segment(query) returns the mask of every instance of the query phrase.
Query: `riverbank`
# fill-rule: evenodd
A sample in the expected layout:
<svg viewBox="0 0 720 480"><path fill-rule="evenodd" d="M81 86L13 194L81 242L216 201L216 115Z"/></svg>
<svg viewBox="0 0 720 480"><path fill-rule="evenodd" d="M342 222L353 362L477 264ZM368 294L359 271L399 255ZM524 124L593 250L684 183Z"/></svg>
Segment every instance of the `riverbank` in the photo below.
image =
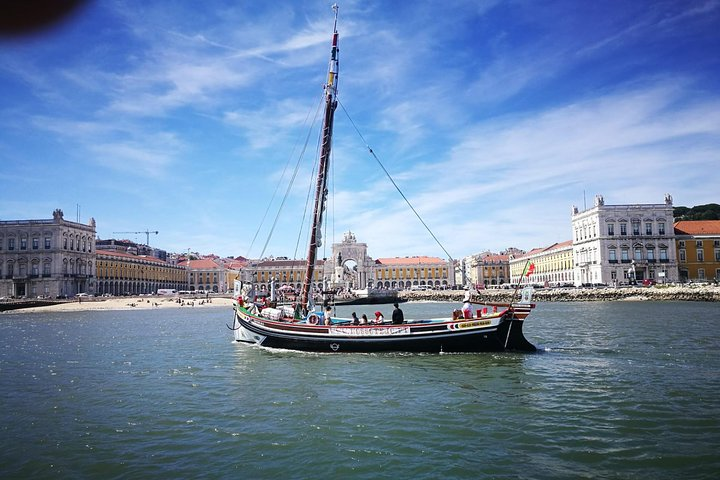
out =
<svg viewBox="0 0 720 480"><path fill-rule="evenodd" d="M181 298L173 297L151 296L149 297L112 297L108 298L98 297L87 297L41 306L35 306L4 311L3 314L20 313L89 311L94 310L129 310L164 309L224 307L231 308L233 304L233 298L217 297Z"/></svg>
<svg viewBox="0 0 720 480"><path fill-rule="evenodd" d="M714 285L691 285L660 285L644 287L614 288L610 287L600 288L547 288L535 289L533 295L533 301L564 302L589 301L697 301L720 302L720 286ZM436 291L399 291L399 296L408 301L451 301L458 302L462 301L465 292L452 290ZM518 300L520 295L519 291L514 294L514 289L486 289L473 293L473 300L481 301L507 303Z"/></svg>
<svg viewBox="0 0 720 480"><path fill-rule="evenodd" d="M693 301L720 302L720 286L710 285L658 285L650 287L611 288L559 288L535 289L532 301L539 302L615 301ZM232 308L234 299L228 297L192 298L183 298L150 296L152 297L113 297L109 298L89 297L30 307L11 309L0 312L2 314L41 312L63 312L101 310L130 310L182 308L202 308L217 307ZM398 291L398 299L402 301L416 301L461 302L465 292L456 290L436 291ZM474 301L508 303L519 298L519 292L513 296L514 289L487 289L472 293Z"/></svg>

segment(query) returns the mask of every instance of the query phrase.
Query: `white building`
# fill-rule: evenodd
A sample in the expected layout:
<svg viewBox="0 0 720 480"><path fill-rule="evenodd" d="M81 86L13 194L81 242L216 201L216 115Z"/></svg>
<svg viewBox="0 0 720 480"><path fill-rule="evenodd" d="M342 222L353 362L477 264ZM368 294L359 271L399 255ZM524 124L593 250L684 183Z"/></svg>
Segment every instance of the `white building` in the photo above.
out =
<svg viewBox="0 0 720 480"><path fill-rule="evenodd" d="M0 296L23 298L70 296L80 293L92 294L96 292L96 262L95 245L96 223L92 217L87 225L65 220L61 209L55 209L52 219L0 221Z"/></svg>
<svg viewBox="0 0 720 480"><path fill-rule="evenodd" d="M602 195L596 195L593 207L580 213L573 205L572 214L574 275L576 285L591 284L616 285L649 279L661 282L673 282L678 280L677 259L673 226L674 221L672 199L671 195L665 195L665 204L605 205Z"/></svg>

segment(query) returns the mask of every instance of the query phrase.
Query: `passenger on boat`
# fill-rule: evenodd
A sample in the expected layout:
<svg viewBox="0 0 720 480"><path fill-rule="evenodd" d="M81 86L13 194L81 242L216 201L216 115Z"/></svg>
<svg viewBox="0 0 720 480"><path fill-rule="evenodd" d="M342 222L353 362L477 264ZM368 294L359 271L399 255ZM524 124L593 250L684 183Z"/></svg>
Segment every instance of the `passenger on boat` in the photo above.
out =
<svg viewBox="0 0 720 480"><path fill-rule="evenodd" d="M360 322L358 316L357 318L356 312L352 312L352 324L355 325L359 325Z"/></svg>
<svg viewBox="0 0 720 480"><path fill-rule="evenodd" d="M468 319L473 317L473 308L471 303L470 302L470 293L471 292L467 291L466 292L463 299L463 305L462 309L464 318Z"/></svg>
<svg viewBox="0 0 720 480"><path fill-rule="evenodd" d="M400 324L404 323L404 316L403 311L399 308L398 303L394 303L395 308L392 313L392 323L395 324Z"/></svg>
<svg viewBox="0 0 720 480"><path fill-rule="evenodd" d="M379 311L376 311L375 314L375 323L377 324L381 324L384 322L384 318L383 314Z"/></svg>
<svg viewBox="0 0 720 480"><path fill-rule="evenodd" d="M366 314L361 315L360 324L365 325L367 325L369 322Z"/></svg>

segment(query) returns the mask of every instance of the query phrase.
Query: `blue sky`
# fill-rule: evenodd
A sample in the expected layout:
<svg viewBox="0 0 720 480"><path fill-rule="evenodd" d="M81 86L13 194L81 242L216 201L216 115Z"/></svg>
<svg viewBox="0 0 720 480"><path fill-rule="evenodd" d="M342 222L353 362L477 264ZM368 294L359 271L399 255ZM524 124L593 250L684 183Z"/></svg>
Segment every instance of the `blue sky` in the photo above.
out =
<svg viewBox="0 0 720 480"><path fill-rule="evenodd" d="M673 195L675 206L720 203L720 1L415 1L409 2L364 0L340 2L340 103L336 116L330 208L326 243L338 242L351 229L373 257L420 255L447 257L410 210L377 165L348 119L346 112L417 210L453 258L513 246L527 250L571 239L570 206L592 205L594 194L603 194L606 204L662 203L665 192ZM113 235L117 231L158 230L149 243L168 250L259 257L288 180L283 168L294 169L325 81L333 19L330 1L155 1L107 0L88 3L69 20L41 34L0 38L0 219L50 218L54 208L62 208L68 220L96 218L99 238L125 237L144 242L145 235ZM299 233L316 144L314 133L264 255L305 257L306 232ZM276 187L279 195L251 250L251 243Z"/></svg>

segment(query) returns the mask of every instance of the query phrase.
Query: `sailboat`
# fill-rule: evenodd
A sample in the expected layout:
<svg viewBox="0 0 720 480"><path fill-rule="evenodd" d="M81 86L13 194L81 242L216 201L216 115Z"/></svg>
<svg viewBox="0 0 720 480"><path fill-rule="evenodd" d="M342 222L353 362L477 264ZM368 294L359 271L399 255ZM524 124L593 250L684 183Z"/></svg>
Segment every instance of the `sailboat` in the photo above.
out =
<svg viewBox="0 0 720 480"><path fill-rule="evenodd" d="M360 325L355 319L335 317L332 308L315 309L311 289L325 207L334 118L337 103L338 71L339 73L337 17L338 7L334 5L334 22L327 82L324 86L324 112L319 163L316 179L310 239L299 303L295 307L256 303L253 284L236 282L236 299L232 329L235 341L259 345L270 348L329 353L360 352L424 352L433 353L503 351L535 352L536 348L523 335L523 323L535 305L530 302L531 294L526 291L517 303L485 303L472 315L467 305L474 303L468 293L464 309L448 310L448 317L435 318L406 319L394 312L392 321L378 321Z"/></svg>

